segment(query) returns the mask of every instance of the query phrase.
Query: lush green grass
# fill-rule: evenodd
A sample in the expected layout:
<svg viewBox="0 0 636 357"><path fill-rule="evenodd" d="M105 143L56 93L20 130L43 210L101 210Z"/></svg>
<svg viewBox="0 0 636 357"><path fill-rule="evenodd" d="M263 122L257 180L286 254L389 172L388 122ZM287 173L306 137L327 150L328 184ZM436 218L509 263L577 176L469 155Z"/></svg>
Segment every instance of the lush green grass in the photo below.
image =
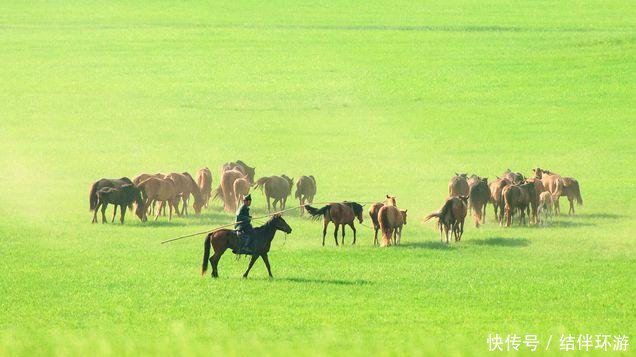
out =
<svg viewBox="0 0 636 357"><path fill-rule="evenodd" d="M487 334L538 334L544 344L552 333L552 352L557 352L561 333L634 335L636 284L634 229L635 184L634 93L636 51L635 10L633 2L451 2L435 3L318 2L302 4L254 1L230 5L201 2L132 2L50 1L22 3L0 2L0 169L0 355L120 355L285 354L320 355L487 354ZM401 248L372 248L372 231L360 226L358 246L320 246L320 223L286 215L295 232L275 239L271 255L275 279L269 280L262 262L257 263L249 280L239 279L248 261L223 257L218 281L199 277L202 236L160 246L160 240L230 222L234 218L214 208L199 216L142 224L130 214L125 225L91 225L87 193L91 183L101 177L132 176L140 172L195 170L208 164L218 182L218 165L240 158L257 167L257 175L316 175L319 201L344 200L374 201L391 192L410 213ZM509 168L527 173L538 165L579 179L585 204L576 217L559 217L552 226L503 229L491 223L477 230L469 223L462 243L441 245L433 223L421 223L424 215L438 208L445 196L447 181L454 172L474 172L491 178ZM254 206L256 215L265 213L263 197L256 192Z"/></svg>

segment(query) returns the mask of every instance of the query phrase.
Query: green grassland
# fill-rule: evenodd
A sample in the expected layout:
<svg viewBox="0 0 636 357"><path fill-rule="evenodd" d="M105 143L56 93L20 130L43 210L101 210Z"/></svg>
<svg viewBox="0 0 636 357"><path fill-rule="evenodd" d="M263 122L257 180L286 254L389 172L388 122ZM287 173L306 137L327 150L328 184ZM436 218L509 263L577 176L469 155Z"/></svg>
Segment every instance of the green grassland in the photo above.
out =
<svg viewBox="0 0 636 357"><path fill-rule="evenodd" d="M549 335L555 335L550 352L558 354L560 334L621 334L636 338L635 148L636 6L630 1L495 2L487 1L404 2L348 1L321 2L241 1L234 4L200 2L0 1L0 355L280 355L488 355L488 334L539 334L542 352ZM318 183L317 202L336 200L376 201L388 193L398 196L398 205L410 211L401 247L373 248L371 230L358 225L359 245L335 247L330 228L326 247L321 247L321 223L286 214L294 233L275 237L270 258L275 278L270 280L260 260L246 281L240 277L248 262L223 256L218 280L200 277L202 236L161 245L161 240L231 222L234 217L221 211L217 202L201 216L142 223L129 213L125 224L91 225L87 199L90 184L101 177L133 176L141 172L190 171L209 165L217 185L219 165L238 158L256 167L257 176L314 174ZM462 243L440 244L435 225L422 219L441 205L453 172L475 173L491 178L508 168L529 174L536 165L579 179L585 204L574 217L560 216L549 227L498 227L488 206L487 225L477 230L469 218ZM267 212L262 194L254 193L254 215ZM594 351L583 355L619 355Z"/></svg>

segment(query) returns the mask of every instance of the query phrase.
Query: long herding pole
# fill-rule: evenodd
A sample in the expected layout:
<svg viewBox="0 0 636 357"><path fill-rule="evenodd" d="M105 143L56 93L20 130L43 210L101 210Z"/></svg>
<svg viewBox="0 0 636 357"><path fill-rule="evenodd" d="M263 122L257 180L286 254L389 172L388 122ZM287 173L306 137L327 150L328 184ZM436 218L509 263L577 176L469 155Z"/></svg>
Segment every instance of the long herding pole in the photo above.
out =
<svg viewBox="0 0 636 357"><path fill-rule="evenodd" d="M162 241L161 244L163 244L174 241L194 236L203 234L210 233L217 231L222 228L232 226L238 223L242 223L244 221L235 222L219 226L213 229L195 233L185 235L170 239ZM292 210L297 209L302 206L295 207L279 211L263 216L257 217L253 217L252 220L255 220L268 217L277 214Z"/></svg>

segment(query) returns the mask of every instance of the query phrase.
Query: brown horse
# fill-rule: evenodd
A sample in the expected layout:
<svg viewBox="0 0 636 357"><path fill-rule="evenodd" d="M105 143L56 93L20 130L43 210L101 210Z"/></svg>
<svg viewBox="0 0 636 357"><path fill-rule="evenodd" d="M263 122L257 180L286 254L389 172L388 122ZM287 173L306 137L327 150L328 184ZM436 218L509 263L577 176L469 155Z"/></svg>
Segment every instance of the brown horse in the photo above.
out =
<svg viewBox="0 0 636 357"><path fill-rule="evenodd" d="M378 217L378 213L381 207L388 205L396 206L396 200L395 196L386 195L386 198L384 202L376 202L370 206L368 212L373 224L374 234L374 246L378 244L378 232L380 228Z"/></svg>
<svg viewBox="0 0 636 357"><path fill-rule="evenodd" d="M547 224L548 219L552 216L553 204L552 197L549 191L544 191L540 194L540 198L538 210L538 215L544 214L544 218L541 220L543 224Z"/></svg>
<svg viewBox="0 0 636 357"><path fill-rule="evenodd" d="M247 194L248 196L251 185L247 177L246 176L241 178L236 179L233 184L233 193L236 200L236 207L240 206L241 203Z"/></svg>
<svg viewBox="0 0 636 357"><path fill-rule="evenodd" d="M556 216L560 213L559 198L562 194L563 190L563 181L560 175L551 172L540 168L536 168L532 170L534 178L540 179L544 187L544 189L551 193L553 199L554 205L554 210Z"/></svg>
<svg viewBox="0 0 636 357"><path fill-rule="evenodd" d="M512 185L505 187L502 193L505 204L505 211L506 227L510 227L512 221L512 217L516 212L518 210L520 214L519 224L526 224L525 216L527 211L529 210L529 206L536 195L534 183L526 183L521 185Z"/></svg>
<svg viewBox="0 0 636 357"><path fill-rule="evenodd" d="M534 178L530 178L526 180L526 183L530 183L534 184L534 195L531 196L530 206L532 210L532 218L531 222L538 224L540 220L539 214L538 213L538 209L540 201L540 194L545 191L542 183L540 179Z"/></svg>
<svg viewBox="0 0 636 357"><path fill-rule="evenodd" d="M314 176L306 176L302 175L297 181L296 186L295 198L299 200L300 211L300 215L303 216L305 210L303 205L306 203L310 205L313 204L313 200L316 193L316 182Z"/></svg>
<svg viewBox="0 0 636 357"><path fill-rule="evenodd" d="M127 207L131 205L134 201L137 205L135 212L142 222L147 221L145 205L144 206L140 191L134 184L125 184L119 187L103 187L96 192L97 202L94 210L94 214L92 223L97 223L97 211L101 205L102 223L106 223L105 211L109 203L114 205L113 217L111 222L114 222L118 205L120 208L120 221L123 225Z"/></svg>
<svg viewBox="0 0 636 357"><path fill-rule="evenodd" d="M469 188L467 180L467 174L465 173L461 174L455 173L455 176L451 178L450 183L449 181L448 187L449 197L458 196L469 196Z"/></svg>
<svg viewBox="0 0 636 357"><path fill-rule="evenodd" d="M407 210L400 210L395 206L383 205L378 212L378 219L380 228L382 232L382 246L391 246L391 238L394 245L399 245L401 242L402 229L405 224L406 226Z"/></svg>
<svg viewBox="0 0 636 357"><path fill-rule="evenodd" d="M237 170L246 175L250 183L254 183L255 171L255 167L251 167L242 161L238 160L235 162L229 162L222 165L221 170L221 174L226 171L231 170Z"/></svg>
<svg viewBox="0 0 636 357"><path fill-rule="evenodd" d="M280 202L280 210L284 210L287 198L291 193L291 189L293 185L293 180L284 174L280 176L263 177L256 181L255 188L260 188L266 197L268 208L268 212L271 212L271 207L273 207L275 211L277 203ZM270 206L270 198L274 200Z"/></svg>
<svg viewBox="0 0 636 357"><path fill-rule="evenodd" d="M138 187L141 182L149 178L153 177L162 179L166 176L165 175L160 173L152 174L145 173L141 173L133 178L132 182ZM151 201L153 202L148 202L146 207L147 211L147 214L154 215L155 205L156 201ZM164 211L164 217L165 215L165 209Z"/></svg>
<svg viewBox="0 0 636 357"><path fill-rule="evenodd" d="M506 169L502 175L503 178L505 178L513 184L515 185L519 185L524 183L525 182L525 178L522 173L517 172L513 172L509 169Z"/></svg>
<svg viewBox="0 0 636 357"><path fill-rule="evenodd" d="M501 226L503 224L504 208L505 204L502 195L503 189L507 186L513 184L508 179L502 178L497 177L497 179L489 184L490 194L490 201L493 205L495 218Z"/></svg>
<svg viewBox="0 0 636 357"><path fill-rule="evenodd" d="M159 179L161 178L151 177L141 182L138 186L142 193L145 205L154 201L160 201L161 204L154 219L155 222L160 214L161 210L168 201L169 211L169 220L171 221L173 207L178 205L180 198L179 193L174 182L171 178Z"/></svg>
<svg viewBox="0 0 636 357"><path fill-rule="evenodd" d="M183 204L180 214L178 211L178 206L176 207L177 215L188 215L188 201L191 194L193 195L195 200L193 206L196 215L199 215L204 204L203 197L199 188L199 187L190 174L186 172L178 173L173 172L166 175L166 178L172 179L183 203Z"/></svg>
<svg viewBox="0 0 636 357"><path fill-rule="evenodd" d="M268 258L268 253L276 231L280 230L288 234L292 232L292 228L287 223L280 215L275 215L262 226L254 228L253 251L248 267L242 278L247 278L248 274L256 260L261 257L265 264L270 278L273 278ZM212 278L218 278L218 262L225 251L229 248L233 250L238 250L239 244L239 240L234 230L226 229L221 229L212 232L207 235L204 241L204 250L201 275L204 275L207 270L209 261L212 266ZM214 249L214 254L210 258L210 247Z"/></svg>
<svg viewBox="0 0 636 357"><path fill-rule="evenodd" d="M237 208L236 205L236 200L234 196L234 183L237 179L246 177L241 171L234 169L230 169L232 170L227 170L222 173L219 187L215 190L212 199L213 201L220 198L223 202L224 206L224 210L227 212L235 212Z"/></svg>
<svg viewBox="0 0 636 357"><path fill-rule="evenodd" d="M469 184L470 188L469 195L469 206L473 208L474 212L475 226L479 228L480 222L485 224L486 206L490 199L490 190L487 182L487 178L482 178L476 177L480 179Z"/></svg>
<svg viewBox="0 0 636 357"><path fill-rule="evenodd" d="M338 241L337 237L339 226L342 225L342 244L344 244L345 229L345 225L349 225L352 229L354 238L352 244L355 244L356 240L356 230L354 224L354 220L356 217L361 224L363 220L362 214L363 210L362 205L355 202L348 202L347 201L340 203L331 203L319 209L306 205L307 212L317 219L322 215L323 217L323 239L322 244L324 247L326 233L329 222L333 222L335 227L334 232L334 239L337 246L338 246Z"/></svg>
<svg viewBox="0 0 636 357"><path fill-rule="evenodd" d="M425 222L433 218L438 218L438 227L440 231L441 241L444 242L443 235L444 233L446 237L446 243L449 243L450 233L454 234L456 242L460 241L463 234L463 228L465 219L467 212L467 205L468 197L464 196L454 196L446 199L446 200L442 207L437 212L429 214L425 219Z"/></svg>
<svg viewBox="0 0 636 357"><path fill-rule="evenodd" d="M581 196L579 184L577 180L571 177L562 177L563 186L563 190L561 195L566 196L569 202L569 209L568 214L575 215L574 203L575 200L579 206L583 205L583 200Z"/></svg>
<svg viewBox="0 0 636 357"><path fill-rule="evenodd" d="M203 206L207 208L209 201L211 197L211 189L212 179L211 172L208 167L198 169L197 173L197 177L196 181L202 196Z"/></svg>

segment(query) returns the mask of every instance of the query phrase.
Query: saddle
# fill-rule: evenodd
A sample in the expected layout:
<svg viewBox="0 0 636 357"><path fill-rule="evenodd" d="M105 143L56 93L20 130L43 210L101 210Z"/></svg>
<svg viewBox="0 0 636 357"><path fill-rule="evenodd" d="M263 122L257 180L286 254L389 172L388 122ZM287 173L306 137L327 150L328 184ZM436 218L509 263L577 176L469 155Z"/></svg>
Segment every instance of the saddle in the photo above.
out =
<svg viewBox="0 0 636 357"><path fill-rule="evenodd" d="M237 247L233 251L234 254L246 254L251 255L254 249L254 243L255 239L254 239L253 235L247 233L242 230L234 230L237 237ZM245 244L248 239L250 240L248 245Z"/></svg>

